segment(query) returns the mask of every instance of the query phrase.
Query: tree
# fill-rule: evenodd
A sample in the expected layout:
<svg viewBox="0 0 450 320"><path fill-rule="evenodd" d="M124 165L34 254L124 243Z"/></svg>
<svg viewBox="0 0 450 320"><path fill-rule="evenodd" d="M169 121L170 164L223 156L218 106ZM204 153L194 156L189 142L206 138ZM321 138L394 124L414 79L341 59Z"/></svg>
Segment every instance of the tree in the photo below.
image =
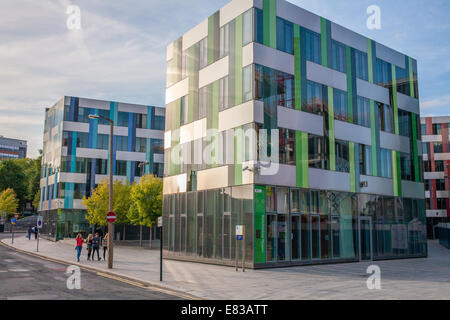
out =
<svg viewBox="0 0 450 320"><path fill-rule="evenodd" d="M19 204L19 200L18 200L14 191L12 188L8 188L0 193L0 213L6 212L6 213L8 217L12 216L17 213L17 209Z"/></svg>
<svg viewBox="0 0 450 320"><path fill-rule="evenodd" d="M27 193L26 180L26 176L20 163L16 160L7 160L0 162L0 190L4 190L10 188L14 190L16 196L19 201L20 208L21 206L22 208L25 204Z"/></svg>
<svg viewBox="0 0 450 320"><path fill-rule="evenodd" d="M109 180L104 178L92 192L92 194L89 198L83 197L83 203L87 210L86 218L91 224L95 224L103 226L107 225L106 219L106 215L109 211ZM116 224L125 224L129 222L128 216L128 212L131 205L130 192L131 187L128 182L124 184L120 180L115 180L113 187L113 210L117 216Z"/></svg>
<svg viewBox="0 0 450 320"><path fill-rule="evenodd" d="M156 224L158 217L162 215L162 180L151 175L146 175L141 178L138 184L134 184L132 187L130 196L132 205L129 207L128 218L132 224L145 226L151 228ZM151 244L151 233L150 235L150 246Z"/></svg>
<svg viewBox="0 0 450 320"><path fill-rule="evenodd" d="M41 193L40 188L35 195L33 201L33 207L37 210L39 210L40 200Z"/></svg>

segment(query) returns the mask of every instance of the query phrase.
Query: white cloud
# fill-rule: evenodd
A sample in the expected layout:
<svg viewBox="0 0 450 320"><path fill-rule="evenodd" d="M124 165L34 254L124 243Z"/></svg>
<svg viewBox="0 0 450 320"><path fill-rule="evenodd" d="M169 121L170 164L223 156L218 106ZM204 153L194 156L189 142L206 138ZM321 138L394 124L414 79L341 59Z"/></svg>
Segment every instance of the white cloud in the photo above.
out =
<svg viewBox="0 0 450 320"><path fill-rule="evenodd" d="M437 108L442 108L444 112L449 113L450 113L450 95L446 95L434 99L428 100L421 102L421 110L427 110Z"/></svg>

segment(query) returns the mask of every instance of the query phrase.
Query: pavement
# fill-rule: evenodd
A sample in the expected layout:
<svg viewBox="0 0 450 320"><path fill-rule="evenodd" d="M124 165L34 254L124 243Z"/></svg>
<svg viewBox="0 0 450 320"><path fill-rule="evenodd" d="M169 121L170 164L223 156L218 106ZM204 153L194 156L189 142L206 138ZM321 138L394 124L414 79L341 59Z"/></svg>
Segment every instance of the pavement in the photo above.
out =
<svg viewBox="0 0 450 320"><path fill-rule="evenodd" d="M169 294L149 288L141 287L121 281L115 280L101 276L97 273L85 270L81 270L80 283L80 290L67 288L67 281L70 275L66 273L67 265L47 260L12 250L4 246L0 246L0 300L169 300L180 299L180 297Z"/></svg>
<svg viewBox="0 0 450 320"><path fill-rule="evenodd" d="M361 299L365 300L392 299L424 300L433 299L450 300L450 250L439 245L437 241L429 241L429 258L424 258L309 266L256 270L249 270L237 272L232 267L168 260L163 261L164 281L159 282L159 250L150 250L137 247L115 247L114 256L114 269L108 270L105 261L86 261L87 251L83 249L81 263L76 263L74 245L40 239L39 252L36 252L36 242L23 237L16 237L13 246L10 239L2 239L3 244L39 256L53 259L110 275L124 278L171 292L180 293L180 297L189 298L228 300L258 300L262 299L273 300L325 299L340 300L348 300ZM381 290L370 290L367 286L367 268L371 265L377 265L381 271Z"/></svg>

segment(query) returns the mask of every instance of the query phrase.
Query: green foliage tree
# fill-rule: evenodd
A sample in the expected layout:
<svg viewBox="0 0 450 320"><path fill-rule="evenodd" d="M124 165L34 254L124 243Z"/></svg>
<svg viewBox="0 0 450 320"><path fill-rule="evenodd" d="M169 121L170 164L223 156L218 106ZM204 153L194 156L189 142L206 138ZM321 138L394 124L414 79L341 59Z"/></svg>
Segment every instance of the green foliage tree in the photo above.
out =
<svg viewBox="0 0 450 320"><path fill-rule="evenodd" d="M27 193L26 175L23 171L22 163L18 160L6 160L1 162L0 163L0 190L5 190L9 188L13 189L19 202L20 207L23 207L25 204Z"/></svg>
<svg viewBox="0 0 450 320"><path fill-rule="evenodd" d="M16 212L17 214L17 209L19 204L19 200L18 200L14 191L12 188L7 188L9 189L6 189L0 193L0 213L6 212L6 213L8 217L13 216Z"/></svg>
<svg viewBox="0 0 450 320"><path fill-rule="evenodd" d="M130 197L132 205L129 207L128 218L132 224L145 226L151 228L156 224L158 217L162 215L162 180L151 175L146 175L141 178L138 184L132 185Z"/></svg>
<svg viewBox="0 0 450 320"><path fill-rule="evenodd" d="M107 225L106 219L106 215L109 211L109 180L104 178L93 191L91 196L89 198L83 197L83 203L87 210L86 218L91 224L95 224L103 226ZM113 210L117 216L116 224L125 224L129 222L128 216L128 212L131 205L130 193L131 187L129 183L123 183L115 179L113 187Z"/></svg>

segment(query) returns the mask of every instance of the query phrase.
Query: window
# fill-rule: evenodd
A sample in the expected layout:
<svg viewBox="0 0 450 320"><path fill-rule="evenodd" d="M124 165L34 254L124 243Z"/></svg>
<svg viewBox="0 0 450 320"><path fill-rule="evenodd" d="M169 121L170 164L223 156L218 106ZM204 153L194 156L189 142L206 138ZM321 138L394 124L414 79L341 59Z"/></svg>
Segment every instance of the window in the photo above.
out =
<svg viewBox="0 0 450 320"><path fill-rule="evenodd" d="M129 125L129 113L127 112L120 112L119 110L118 115L117 122L117 126L128 127Z"/></svg>
<svg viewBox="0 0 450 320"><path fill-rule="evenodd" d="M390 178L392 178L392 165L391 156L392 154L390 150L384 149L380 149L381 167L380 173L381 177Z"/></svg>
<svg viewBox="0 0 450 320"><path fill-rule="evenodd" d="M341 172L350 172L349 153L349 146L348 142L344 141L336 140L335 142L336 164L336 171Z"/></svg>
<svg viewBox="0 0 450 320"><path fill-rule="evenodd" d="M208 65L208 39L207 37L200 41L200 70Z"/></svg>
<svg viewBox="0 0 450 320"><path fill-rule="evenodd" d="M277 17L276 21L277 25L277 49L284 52L291 54L293 54L293 25L292 23L285 20Z"/></svg>
<svg viewBox="0 0 450 320"><path fill-rule="evenodd" d="M347 97L347 93L343 91L336 89L334 89L334 115L335 119L343 121L348 121Z"/></svg>
<svg viewBox="0 0 450 320"><path fill-rule="evenodd" d="M110 110L106 110L100 109L102 110L98 110L98 115L102 117L110 118L111 117L110 112ZM110 122L102 118L99 118L98 120L98 124L101 125L110 125Z"/></svg>
<svg viewBox="0 0 450 320"><path fill-rule="evenodd" d="M444 166L444 161L442 160L435 160L435 172L443 172L445 171Z"/></svg>
<svg viewBox="0 0 450 320"><path fill-rule="evenodd" d="M198 113L199 119L206 117L207 100L208 86L206 86L204 87L199 89L199 108Z"/></svg>
<svg viewBox="0 0 450 320"><path fill-rule="evenodd" d="M277 193L277 202L276 200L277 206L277 213L289 213L289 189L287 188L278 188L276 189Z"/></svg>
<svg viewBox="0 0 450 320"><path fill-rule="evenodd" d="M443 191L447 190L445 188L445 179L437 179L436 182L436 190L439 191Z"/></svg>
<svg viewBox="0 0 450 320"><path fill-rule="evenodd" d="M108 150L109 148L109 135L102 134L98 134L97 137L97 149Z"/></svg>
<svg viewBox="0 0 450 320"><path fill-rule="evenodd" d="M188 96L185 96L181 98L180 109L180 124L183 125L187 123L188 121Z"/></svg>
<svg viewBox="0 0 450 320"><path fill-rule="evenodd" d="M295 213L300 213L300 190L298 189L290 189L290 212Z"/></svg>
<svg viewBox="0 0 450 320"><path fill-rule="evenodd" d="M434 124L433 123L432 128L433 135L441 135L442 133L442 125L440 124Z"/></svg>
<svg viewBox="0 0 450 320"><path fill-rule="evenodd" d="M410 90L409 73L407 73L407 70L396 66L396 77L397 83L396 81L397 87L397 92L410 96Z"/></svg>
<svg viewBox="0 0 450 320"><path fill-rule="evenodd" d="M441 142L434 142L433 144L434 148L434 152L437 153L442 153L443 151L443 146Z"/></svg>
<svg viewBox="0 0 450 320"><path fill-rule="evenodd" d="M407 137L411 137L412 136L411 119L411 113L406 111L400 110L398 110L399 126L399 131L400 135Z"/></svg>
<svg viewBox="0 0 450 320"><path fill-rule="evenodd" d="M276 93L277 105L292 108L294 107L294 76L289 74L266 67L258 65L255 65L255 77L256 81L255 90L255 100L262 100L273 97Z"/></svg>
<svg viewBox="0 0 450 320"><path fill-rule="evenodd" d="M356 98L357 103L356 105L354 118L355 124L366 127L370 127L370 100L366 98L358 96L357 95L357 100Z"/></svg>
<svg viewBox="0 0 450 320"><path fill-rule="evenodd" d="M79 132L77 132L77 147L82 148L89 148L89 133Z"/></svg>
<svg viewBox="0 0 450 320"><path fill-rule="evenodd" d="M423 154L427 154L428 153L428 149L427 147L428 143L424 142L422 144L422 150Z"/></svg>
<svg viewBox="0 0 450 320"><path fill-rule="evenodd" d="M253 27L252 14L252 9L249 10L243 14L243 46L244 46L249 43L252 42Z"/></svg>
<svg viewBox="0 0 450 320"><path fill-rule="evenodd" d="M78 112L77 122L87 123L91 122L90 121L89 117L88 117L90 113L90 109L88 108L79 107Z"/></svg>
<svg viewBox="0 0 450 320"><path fill-rule="evenodd" d="M322 85L311 81L307 81L307 89L306 96L307 102L306 100L307 105L302 108L302 110L308 112L316 114L322 114L323 112L323 102L322 97L323 93L323 89Z"/></svg>
<svg viewBox="0 0 450 320"><path fill-rule="evenodd" d="M309 30L306 30L306 36L305 34L306 42L306 59L312 62L319 64L321 63L321 38L320 34L314 32Z"/></svg>
<svg viewBox="0 0 450 320"><path fill-rule="evenodd" d="M154 119L154 130L164 130L165 126L165 120L164 116L155 116Z"/></svg>
<svg viewBox="0 0 450 320"><path fill-rule="evenodd" d="M372 163L371 150L371 146L364 145L360 145L359 149L360 173L361 175L365 175L369 176L372 175Z"/></svg>
<svg viewBox="0 0 450 320"><path fill-rule="evenodd" d="M346 53L345 46L342 44L334 40L332 40L332 68L335 70L345 73L346 71Z"/></svg>
<svg viewBox="0 0 450 320"><path fill-rule="evenodd" d="M189 49L188 49L184 51L182 55L182 79L185 79L189 74Z"/></svg>
<svg viewBox="0 0 450 320"><path fill-rule="evenodd" d="M421 124L421 133L422 135L426 135L426 124Z"/></svg>
<svg viewBox="0 0 450 320"><path fill-rule="evenodd" d="M376 80L377 84L381 86L386 87L392 86L392 82L391 81L392 77L392 73L391 64L380 59L376 59L376 64L377 70L376 74L377 76Z"/></svg>
<svg viewBox="0 0 450 320"><path fill-rule="evenodd" d="M379 112L380 120L380 128L381 130L389 133L393 133L393 116L392 109L390 106L377 102Z"/></svg>
<svg viewBox="0 0 450 320"><path fill-rule="evenodd" d="M146 129L147 127L147 118L148 118L147 114L143 114L137 113L136 116L136 128Z"/></svg>
<svg viewBox="0 0 450 320"><path fill-rule="evenodd" d="M128 151L128 137L124 136L116 136L116 147L117 151Z"/></svg>
<svg viewBox="0 0 450 320"><path fill-rule="evenodd" d="M219 111L222 111L228 108L229 101L229 97L228 88L229 80L228 76L219 80Z"/></svg>
<svg viewBox="0 0 450 320"><path fill-rule="evenodd" d="M355 65L356 77L361 79L364 80L368 81L368 66L367 53L365 53L355 49Z"/></svg>
<svg viewBox="0 0 450 320"><path fill-rule="evenodd" d="M137 137L136 139L136 143L135 152L139 152L144 153L146 152L146 145L147 139L145 138L141 138Z"/></svg>
<svg viewBox="0 0 450 320"><path fill-rule="evenodd" d="M328 155L328 149L324 139L325 138L310 134L308 136L309 163L309 167L320 169L329 170Z"/></svg>
<svg viewBox="0 0 450 320"><path fill-rule="evenodd" d="M106 175L108 172L108 160L106 159L96 159L96 174L102 175Z"/></svg>
<svg viewBox="0 0 450 320"><path fill-rule="evenodd" d="M412 163L410 155L405 153L400 153L400 157L401 173L402 180L406 180L413 181L414 179L413 174Z"/></svg>
<svg viewBox="0 0 450 320"><path fill-rule="evenodd" d="M268 186L267 188L266 186L266 212L270 213L271 212L275 212L276 210L276 189L273 187Z"/></svg>
<svg viewBox="0 0 450 320"><path fill-rule="evenodd" d="M220 47L219 52L220 58L222 58L228 56L229 52L229 24L227 24L221 28L220 29Z"/></svg>
<svg viewBox="0 0 450 320"><path fill-rule="evenodd" d="M430 180L424 180L424 187L425 191L430 191Z"/></svg>
<svg viewBox="0 0 450 320"><path fill-rule="evenodd" d="M295 131L287 129L281 128L279 130L279 143L280 163L290 165L295 165Z"/></svg>
<svg viewBox="0 0 450 320"><path fill-rule="evenodd" d="M263 11L259 9L255 8L254 11L254 41L259 43L262 44L263 44Z"/></svg>
<svg viewBox="0 0 450 320"><path fill-rule="evenodd" d="M440 210L445 210L447 209L446 204L446 198L437 198L437 208L435 209Z"/></svg>
<svg viewBox="0 0 450 320"><path fill-rule="evenodd" d="M253 95L252 92L252 78L252 69L253 65L249 65L243 69L243 102L245 102L251 100Z"/></svg>
<svg viewBox="0 0 450 320"><path fill-rule="evenodd" d="M127 174L127 161L117 160L116 161L116 166L115 175L120 176L126 176Z"/></svg>

